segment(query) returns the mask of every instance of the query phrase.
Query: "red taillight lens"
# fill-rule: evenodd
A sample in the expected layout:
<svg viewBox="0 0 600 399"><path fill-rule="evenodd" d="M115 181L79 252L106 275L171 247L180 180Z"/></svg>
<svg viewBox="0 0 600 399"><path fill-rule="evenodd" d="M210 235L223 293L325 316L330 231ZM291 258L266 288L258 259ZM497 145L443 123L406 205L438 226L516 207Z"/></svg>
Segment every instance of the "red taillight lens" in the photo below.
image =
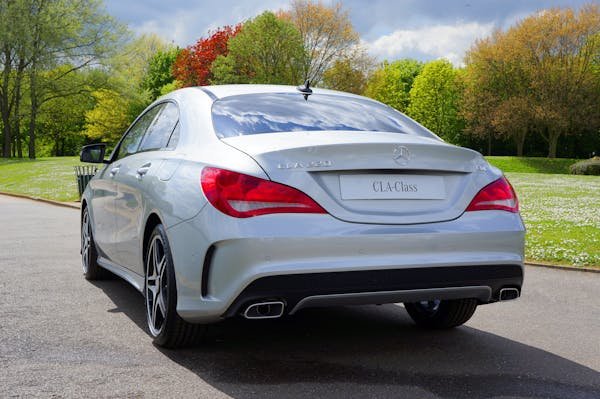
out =
<svg viewBox="0 0 600 399"><path fill-rule="evenodd" d="M204 193L210 203L216 208L227 215L239 218L244 218L261 215L279 213L327 213L317 203L305 194L298 190L288 186L259 178L219 168L205 167L202 172L201 185Z"/></svg>
<svg viewBox="0 0 600 399"><path fill-rule="evenodd" d="M502 177L486 186L476 195L465 211L495 210L502 210L515 213L519 211L517 195L514 190L506 178Z"/></svg>

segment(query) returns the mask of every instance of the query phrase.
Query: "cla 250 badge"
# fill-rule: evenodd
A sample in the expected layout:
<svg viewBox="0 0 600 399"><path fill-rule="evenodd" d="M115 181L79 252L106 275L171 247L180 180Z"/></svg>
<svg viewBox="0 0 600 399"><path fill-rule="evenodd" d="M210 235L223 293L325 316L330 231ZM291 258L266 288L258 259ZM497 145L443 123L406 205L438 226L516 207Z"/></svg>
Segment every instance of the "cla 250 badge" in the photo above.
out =
<svg viewBox="0 0 600 399"><path fill-rule="evenodd" d="M328 167L332 167L333 162L329 160L316 160L318 161L298 162L291 162L279 163L277 166L278 169L294 169L309 168Z"/></svg>

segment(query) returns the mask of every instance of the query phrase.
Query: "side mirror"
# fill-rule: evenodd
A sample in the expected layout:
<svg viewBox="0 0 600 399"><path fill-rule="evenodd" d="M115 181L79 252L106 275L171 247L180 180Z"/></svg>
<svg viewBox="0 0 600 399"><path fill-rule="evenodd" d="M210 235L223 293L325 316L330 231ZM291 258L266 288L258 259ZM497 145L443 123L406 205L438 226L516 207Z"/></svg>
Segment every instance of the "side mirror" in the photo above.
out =
<svg viewBox="0 0 600 399"><path fill-rule="evenodd" d="M105 163L104 159L106 147L106 144L92 144L83 147L80 154L80 161L86 163Z"/></svg>

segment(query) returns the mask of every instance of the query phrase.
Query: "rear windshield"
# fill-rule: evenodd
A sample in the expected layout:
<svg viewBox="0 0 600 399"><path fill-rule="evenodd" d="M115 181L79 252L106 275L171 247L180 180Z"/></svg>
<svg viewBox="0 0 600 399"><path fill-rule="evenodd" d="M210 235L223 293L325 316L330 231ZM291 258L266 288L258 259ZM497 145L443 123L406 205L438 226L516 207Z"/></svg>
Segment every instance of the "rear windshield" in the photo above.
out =
<svg viewBox="0 0 600 399"><path fill-rule="evenodd" d="M306 102L301 93L262 93L232 96L217 100L212 106L212 115L215 132L221 138L237 136L279 132L340 130L349 131L366 131L389 132L433 137L437 137L399 112L378 102L354 97L323 94L311 94Z"/></svg>

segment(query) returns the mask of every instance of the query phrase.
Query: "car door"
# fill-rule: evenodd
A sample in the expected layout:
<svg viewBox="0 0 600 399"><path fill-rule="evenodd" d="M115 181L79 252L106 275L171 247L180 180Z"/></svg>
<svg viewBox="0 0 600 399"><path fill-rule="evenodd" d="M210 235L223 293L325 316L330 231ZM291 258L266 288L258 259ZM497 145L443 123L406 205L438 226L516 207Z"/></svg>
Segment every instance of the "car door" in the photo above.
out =
<svg viewBox="0 0 600 399"><path fill-rule="evenodd" d="M90 208L92 213L93 223L93 237L100 256L112 260L116 250L114 230L115 226L115 199L117 195L117 188L110 171L115 165L109 164L99 171L89 184L91 192L90 199Z"/></svg>
<svg viewBox="0 0 600 399"><path fill-rule="evenodd" d="M161 166L165 149L178 119L178 110L176 105L170 101L156 105L145 114L152 119L135 154L126 157L121 161L119 173L116 179L117 183L118 199L115 204L118 217L116 222L117 260L119 264L139 274L143 274L143 257L141 243L144 226L144 216L148 201L147 194L151 192L156 192L157 186L163 183L158 180L157 173Z"/></svg>
<svg viewBox="0 0 600 399"><path fill-rule="evenodd" d="M120 143L116 151L115 158L110 166L110 177L112 178L116 194L114 202L113 237L114 245L112 249L111 260L118 265L130 268L124 263L121 248L121 243L124 234L121 230L135 220L134 212L140 202L139 198L134 197L128 192L122 190L120 186L123 174L127 173L128 165L131 158L135 156L146 131L153 121L160 109L155 107L146 112L136 120Z"/></svg>

